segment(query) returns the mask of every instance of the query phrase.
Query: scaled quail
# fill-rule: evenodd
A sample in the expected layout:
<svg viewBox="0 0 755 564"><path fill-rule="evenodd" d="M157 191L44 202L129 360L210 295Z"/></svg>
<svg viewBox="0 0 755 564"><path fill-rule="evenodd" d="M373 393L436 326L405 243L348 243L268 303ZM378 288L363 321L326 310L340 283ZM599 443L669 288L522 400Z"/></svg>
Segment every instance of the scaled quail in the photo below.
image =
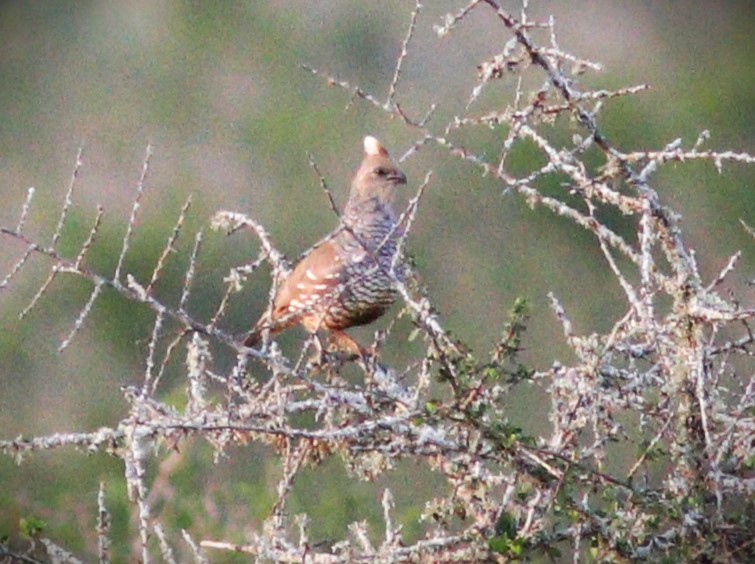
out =
<svg viewBox="0 0 755 564"><path fill-rule="evenodd" d="M350 195L341 217L341 224L321 243L304 256L291 273L278 287L272 309L261 316L245 342L246 347L257 345L266 329L272 335L299 323L311 334L322 328L329 331L336 344L345 349L362 351L358 345L342 331L351 327L370 323L382 315L395 300L396 293L390 274L396 265L394 259L397 243L402 234L393 206L397 186L406 183L406 176L390 158L388 152L376 138L368 136L364 138L365 156L352 181Z"/></svg>

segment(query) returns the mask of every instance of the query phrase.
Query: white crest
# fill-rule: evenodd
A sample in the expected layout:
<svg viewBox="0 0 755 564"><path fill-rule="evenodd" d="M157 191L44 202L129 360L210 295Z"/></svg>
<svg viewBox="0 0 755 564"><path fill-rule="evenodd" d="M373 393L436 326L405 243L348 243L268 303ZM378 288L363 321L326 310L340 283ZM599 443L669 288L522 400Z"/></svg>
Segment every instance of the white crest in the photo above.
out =
<svg viewBox="0 0 755 564"><path fill-rule="evenodd" d="M387 156L388 153L384 146L374 137L370 135L364 137L364 150L367 155L380 155Z"/></svg>

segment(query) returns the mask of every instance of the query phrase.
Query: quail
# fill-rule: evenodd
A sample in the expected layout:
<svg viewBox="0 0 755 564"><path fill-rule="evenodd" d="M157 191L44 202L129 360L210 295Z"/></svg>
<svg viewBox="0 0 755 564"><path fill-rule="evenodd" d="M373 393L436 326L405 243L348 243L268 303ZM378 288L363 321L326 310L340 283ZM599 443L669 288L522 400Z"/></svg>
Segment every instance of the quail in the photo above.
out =
<svg viewBox="0 0 755 564"><path fill-rule="evenodd" d="M383 145L375 137L367 136L364 140L364 158L352 181L349 198L344 208L339 226L301 259L290 274L279 285L271 308L262 315L245 341L246 347L256 346L265 331L273 335L300 323L310 334L325 329L339 347L352 351L361 351L361 347L343 331L351 327L368 324L382 316L396 299L394 276L402 277L402 269L395 259L398 240L403 234L393 207L397 187L406 183L406 176L391 158Z"/></svg>

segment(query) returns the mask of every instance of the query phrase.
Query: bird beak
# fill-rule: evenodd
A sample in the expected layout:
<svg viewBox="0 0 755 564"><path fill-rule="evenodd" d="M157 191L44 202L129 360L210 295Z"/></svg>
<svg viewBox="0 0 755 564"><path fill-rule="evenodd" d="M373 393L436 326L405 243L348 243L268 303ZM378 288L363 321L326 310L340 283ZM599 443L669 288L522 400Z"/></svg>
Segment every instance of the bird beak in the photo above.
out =
<svg viewBox="0 0 755 564"><path fill-rule="evenodd" d="M396 184L407 184L407 178L405 174L401 171L396 171L396 173L390 174L388 177L388 179Z"/></svg>

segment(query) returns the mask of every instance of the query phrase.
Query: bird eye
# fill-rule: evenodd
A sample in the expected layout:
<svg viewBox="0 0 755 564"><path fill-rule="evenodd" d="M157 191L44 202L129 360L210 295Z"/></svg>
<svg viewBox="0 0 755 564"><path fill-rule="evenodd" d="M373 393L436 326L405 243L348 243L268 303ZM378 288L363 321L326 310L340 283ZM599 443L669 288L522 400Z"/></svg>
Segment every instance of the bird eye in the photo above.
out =
<svg viewBox="0 0 755 564"><path fill-rule="evenodd" d="M374 170L374 171L378 176L383 177L387 175L388 173L387 169L386 169L382 167L379 167Z"/></svg>

